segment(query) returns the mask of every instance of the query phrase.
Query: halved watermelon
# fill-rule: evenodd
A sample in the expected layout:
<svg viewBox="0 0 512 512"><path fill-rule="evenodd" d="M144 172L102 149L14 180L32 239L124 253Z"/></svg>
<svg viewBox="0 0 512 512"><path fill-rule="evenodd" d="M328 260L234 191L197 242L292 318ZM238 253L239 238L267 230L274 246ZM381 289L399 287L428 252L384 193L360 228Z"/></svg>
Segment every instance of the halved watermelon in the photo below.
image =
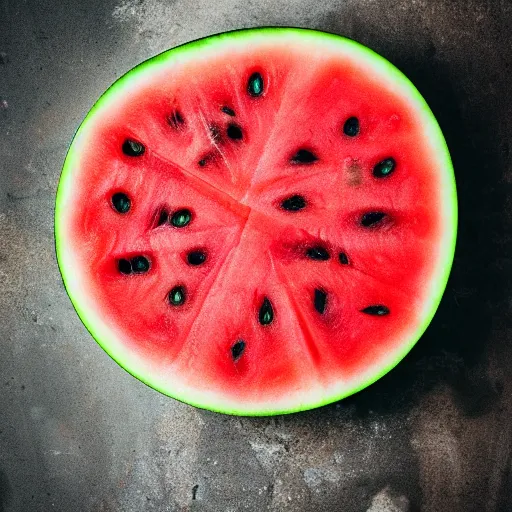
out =
<svg viewBox="0 0 512 512"><path fill-rule="evenodd" d="M309 409L338 400L364 388L394 367L419 339L434 314L446 284L453 257L457 225L456 190L449 152L434 116L414 86L389 62L356 42L334 35L303 29L266 28L239 31L209 37L160 54L127 73L101 97L81 125L69 149L58 189L56 209L57 255L66 289L84 324L107 353L134 376L163 393L199 407L232 414L268 415Z"/></svg>

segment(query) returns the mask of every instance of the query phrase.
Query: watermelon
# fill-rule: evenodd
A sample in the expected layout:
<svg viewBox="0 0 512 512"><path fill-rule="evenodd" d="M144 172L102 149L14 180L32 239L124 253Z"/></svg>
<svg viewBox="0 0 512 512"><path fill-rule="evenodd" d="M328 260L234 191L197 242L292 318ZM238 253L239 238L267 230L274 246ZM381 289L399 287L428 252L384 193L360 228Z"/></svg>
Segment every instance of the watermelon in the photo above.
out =
<svg viewBox="0 0 512 512"><path fill-rule="evenodd" d="M195 406L229 414L270 415L314 408L343 398L373 383L397 364L416 343L432 319L446 285L454 253L457 219L456 190L450 157L441 130L423 98L403 74L382 57L358 43L339 36L306 29L259 28L216 35L169 50L137 66L112 85L87 114L69 148L58 187L55 218L57 256L65 287L82 321L101 347L128 372L158 391Z"/></svg>

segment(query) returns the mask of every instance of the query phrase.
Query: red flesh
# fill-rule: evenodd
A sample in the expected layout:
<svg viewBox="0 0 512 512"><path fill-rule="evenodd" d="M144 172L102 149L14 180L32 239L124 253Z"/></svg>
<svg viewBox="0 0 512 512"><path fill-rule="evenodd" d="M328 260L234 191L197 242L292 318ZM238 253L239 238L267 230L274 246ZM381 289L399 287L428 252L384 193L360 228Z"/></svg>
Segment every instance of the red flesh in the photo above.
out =
<svg viewBox="0 0 512 512"><path fill-rule="evenodd" d="M364 370L399 342L402 331L416 324L433 267L430 249L440 235L438 210L439 178L422 127L405 101L348 61L331 60L319 66L304 66L300 52L267 49L249 57L242 51L205 62L190 63L175 69L172 76L160 74L104 112L83 153L75 181L70 242L90 277L89 290L110 326L121 331L128 346L156 363L172 362L174 373L194 387L213 389L237 399L267 400L319 380L326 385ZM184 206L193 210L193 220L187 228L154 227L155 212L164 204L172 211ZM145 253L153 265L146 275L123 276L117 271L116 258ZM246 94L248 76L257 69L264 76L265 94L258 99ZM367 211L385 211L391 221L375 228L362 228L358 220ZM130 212L121 216L111 207L110 198L114 192L125 191L133 201ZM372 169L377 162L391 156L397 161L396 172L384 179L373 178ZM288 212L279 208L280 201L294 194L304 195L309 205L301 212ZM143 142L147 150L141 158L124 156L120 148L127 137ZM170 307L165 296L178 283L187 287L187 301L183 307ZM271 299L275 316L273 324L264 327L258 323L258 309L264 297ZM193 269L185 261L186 252L197 247L205 247L209 257L204 265ZM330 251L330 261L313 261L303 256L305 246L322 244ZM312 165L291 165L290 158L301 147L313 151L320 159ZM315 310L312 297L316 286L328 291L328 306L323 316ZM356 115L361 123L360 135L350 138L342 133L344 120ZM365 315L360 309L373 304L385 304L392 313L382 317ZM232 141L224 135L228 123L235 123L243 129L243 141ZM234 362L230 348L239 338L246 342L246 351ZM177 110L184 117L183 127L173 128L166 119ZM217 125L224 134L221 141L212 141L210 125ZM222 105L232 108L237 114L232 118L221 111ZM347 253L349 265L341 265L338 253ZM207 164L202 168L197 162L207 157Z"/></svg>

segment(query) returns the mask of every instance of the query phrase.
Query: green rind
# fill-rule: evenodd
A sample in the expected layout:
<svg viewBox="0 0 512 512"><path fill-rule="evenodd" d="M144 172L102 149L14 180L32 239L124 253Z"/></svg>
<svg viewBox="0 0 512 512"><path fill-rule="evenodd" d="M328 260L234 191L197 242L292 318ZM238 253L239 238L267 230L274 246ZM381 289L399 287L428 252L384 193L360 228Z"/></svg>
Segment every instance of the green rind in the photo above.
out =
<svg viewBox="0 0 512 512"><path fill-rule="evenodd" d="M76 311L86 328L108 355L132 375L154 389L173 398L197 407L226 414L252 416L267 416L292 413L311 409L332 403L358 392L372 384L394 368L409 352L423 334L430 323L440 303L451 269L455 248L457 228L457 197L453 168L448 148L436 119L423 97L406 76L388 61L368 48L350 39L338 35L302 28L264 27L255 29L246 29L218 34L187 43L162 53L140 64L121 77L102 95L89 112L75 134L65 160L56 196L55 219L55 238L57 259L66 290ZM375 68L380 69L398 86L404 87L417 103L418 110L423 114L425 123L430 127L429 139L440 156L438 161L443 163L445 195L445 220L450 223L444 231L445 241L441 248L437 278L431 280L432 290L429 296L430 300L425 309L423 322L407 344L402 345L402 350L376 372L366 377L358 384L339 393L333 393L315 402L302 403L296 407L284 408L265 408L254 410L232 407L224 408L221 403L205 403L186 394L181 395L164 388L129 364L123 354L113 354L108 340L99 336L91 318L93 312L82 306L80 298L71 287L73 268L67 268L63 232L65 192L72 187L72 171L78 156L74 149L86 128L99 110L105 107L123 92L124 87L150 70L192 54L196 56L200 51L229 45L238 41L246 43L251 37L274 36L288 36L307 37L351 48L367 58Z"/></svg>

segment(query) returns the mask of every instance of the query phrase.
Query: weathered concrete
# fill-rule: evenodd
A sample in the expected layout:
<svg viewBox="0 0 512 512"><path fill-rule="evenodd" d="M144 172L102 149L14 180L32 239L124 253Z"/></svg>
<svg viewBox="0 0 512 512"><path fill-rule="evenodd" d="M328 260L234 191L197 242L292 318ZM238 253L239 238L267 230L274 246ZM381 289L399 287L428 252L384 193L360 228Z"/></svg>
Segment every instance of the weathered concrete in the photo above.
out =
<svg viewBox="0 0 512 512"><path fill-rule="evenodd" d="M374 0L316 2L312 0L263 1L153 0L0 0L0 445L0 512L27 512L264 511L365 512L503 512L512 510L511 452L512 404L511 228L512 50L512 3L508 1ZM241 419L200 411L159 395L124 372L101 351L78 320L61 283L53 249L53 202L61 164L75 129L96 98L117 77L143 59L182 42L219 31L257 25L297 25L327 30L353 37L383 54L410 76L431 105L446 134L456 169L460 198L461 225L455 267L440 310L423 339L401 365L374 386L352 398L317 411L269 419Z"/></svg>

